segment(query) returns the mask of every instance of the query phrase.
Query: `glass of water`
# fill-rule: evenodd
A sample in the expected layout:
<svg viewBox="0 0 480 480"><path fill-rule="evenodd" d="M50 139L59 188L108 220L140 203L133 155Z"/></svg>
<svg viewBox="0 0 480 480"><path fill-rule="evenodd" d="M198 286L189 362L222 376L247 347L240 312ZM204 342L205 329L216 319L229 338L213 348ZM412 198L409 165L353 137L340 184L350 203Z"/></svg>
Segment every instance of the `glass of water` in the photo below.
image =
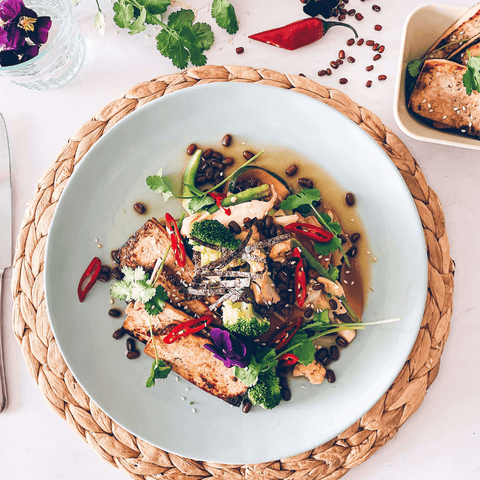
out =
<svg viewBox="0 0 480 480"><path fill-rule="evenodd" d="M84 47L77 22L73 14L71 0L24 0L25 6L36 12L40 16L51 16L52 24L47 41L41 48L37 56L23 63L7 67L0 67L0 76L10 79L14 83L34 90L45 90L59 88L73 78L82 63Z"/></svg>

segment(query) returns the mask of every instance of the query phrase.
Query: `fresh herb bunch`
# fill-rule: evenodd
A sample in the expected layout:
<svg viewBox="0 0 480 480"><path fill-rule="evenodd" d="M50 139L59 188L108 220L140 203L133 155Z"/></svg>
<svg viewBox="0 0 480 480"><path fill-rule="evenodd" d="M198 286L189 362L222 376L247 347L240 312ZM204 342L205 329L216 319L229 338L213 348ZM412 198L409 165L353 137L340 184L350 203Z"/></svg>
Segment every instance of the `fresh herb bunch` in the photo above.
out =
<svg viewBox="0 0 480 480"><path fill-rule="evenodd" d="M163 28L156 37L157 48L163 56L170 58L175 66L181 69L186 68L189 62L196 66L206 65L207 58L204 53L214 44L214 35L209 24L200 22L194 23L195 14L192 9L184 9L170 13L166 23L162 20L162 16L171 5L171 0L118 0L113 4L114 15L113 19L118 27L128 29L131 36L145 30L147 25L157 25ZM211 15L218 25L230 34L235 34L239 28L235 10L229 0L212 0ZM95 25L103 37L105 30L105 17L100 7L98 0L96 0L98 9L95 19ZM72 0L73 4L77 4L82 0Z"/></svg>

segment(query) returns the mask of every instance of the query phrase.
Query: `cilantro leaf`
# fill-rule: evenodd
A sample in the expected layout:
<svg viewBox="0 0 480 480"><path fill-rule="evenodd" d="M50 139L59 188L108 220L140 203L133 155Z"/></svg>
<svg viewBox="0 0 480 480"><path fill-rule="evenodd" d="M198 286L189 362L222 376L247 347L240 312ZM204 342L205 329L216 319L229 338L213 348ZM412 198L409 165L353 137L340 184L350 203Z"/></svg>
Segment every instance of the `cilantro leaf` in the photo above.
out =
<svg viewBox="0 0 480 480"><path fill-rule="evenodd" d="M209 49L213 45L214 41L214 35L210 26L206 23L198 22L193 25L193 30L199 42L199 47L202 52Z"/></svg>
<svg viewBox="0 0 480 480"><path fill-rule="evenodd" d="M341 225L338 223L333 221L328 214L321 212L320 211L320 216L322 217L324 225L325 225L327 229L331 231L332 233L339 234L341 233Z"/></svg>
<svg viewBox="0 0 480 480"><path fill-rule="evenodd" d="M340 273L339 269L335 266L331 264L330 263L328 270L328 274L330 279L335 282L336 281L337 281L340 275Z"/></svg>
<svg viewBox="0 0 480 480"><path fill-rule="evenodd" d="M184 47L177 33L172 33L164 29L157 35L157 48L163 56L170 58L173 64L178 68L183 69L187 67L189 58L189 53Z"/></svg>
<svg viewBox="0 0 480 480"><path fill-rule="evenodd" d="M140 10L140 14L136 20L130 25L130 29L129 34L132 35L139 33L145 30L146 27L145 27L144 23L146 18L147 12L146 8L144 7L143 6Z"/></svg>
<svg viewBox="0 0 480 480"><path fill-rule="evenodd" d="M210 196L206 196L202 197L196 196L191 199L188 205L188 210L193 213L196 213L201 210L208 206L209 206L215 203L214 199Z"/></svg>
<svg viewBox="0 0 480 480"><path fill-rule="evenodd" d="M212 16L220 27L225 29L229 34L234 34L238 31L239 27L234 7L230 3L228 0L214 0L212 4L211 13Z"/></svg>
<svg viewBox="0 0 480 480"><path fill-rule="evenodd" d="M419 75L421 67L423 63L423 60L415 59L410 62L407 66L408 72L410 76L415 78Z"/></svg>
<svg viewBox="0 0 480 480"><path fill-rule="evenodd" d="M259 374L267 371L271 369L275 369L278 363L275 350L267 347L260 347L257 351L251 358L249 365L243 369L237 366L235 368L234 373L246 386L253 386L257 381Z"/></svg>
<svg viewBox="0 0 480 480"><path fill-rule="evenodd" d="M132 19L134 14L133 6L131 4L127 4L125 0L118 0L113 6L113 10L115 11L114 20L117 26L121 28L129 28Z"/></svg>
<svg viewBox="0 0 480 480"><path fill-rule="evenodd" d="M190 56L190 60L193 65L198 66L205 65L207 58L202 52L201 46L199 41L192 27L190 26L183 26L180 31L180 35L183 39L183 43L184 47L188 50Z"/></svg>
<svg viewBox="0 0 480 480"><path fill-rule="evenodd" d="M172 368L166 364L163 360L159 359L155 359L152 364L151 369L151 373L149 377L146 382L146 387L149 388L154 387L156 379L166 379Z"/></svg>
<svg viewBox="0 0 480 480"><path fill-rule="evenodd" d="M331 326L329 318L329 310L327 309L320 312L315 313L313 318L313 322L310 323L304 326L302 330L323 330L326 328L330 328Z"/></svg>
<svg viewBox="0 0 480 480"><path fill-rule="evenodd" d="M315 250L319 255L323 255L326 256L332 253L341 247L342 244L340 238L337 236L335 236L328 242L323 243L319 242L315 242L314 245Z"/></svg>
<svg viewBox="0 0 480 480"><path fill-rule="evenodd" d="M152 15L160 15L165 12L170 4L170 0L135 0L139 5L145 7L148 13Z"/></svg>
<svg viewBox="0 0 480 480"><path fill-rule="evenodd" d="M471 95L474 89L475 90L480 93L480 57L471 57L468 51L469 59L467 65L467 70L463 76L463 83L467 92L467 95Z"/></svg>
<svg viewBox="0 0 480 480"><path fill-rule="evenodd" d="M168 27L178 31L184 26L192 26L195 16L192 10L181 9L180 11L171 13L168 18Z"/></svg>
<svg viewBox="0 0 480 480"><path fill-rule="evenodd" d="M292 346L298 343L299 345L289 351L298 358L300 363L304 365L308 365L315 360L315 353L316 349L313 343L305 331L299 331L294 336L291 341Z"/></svg>
<svg viewBox="0 0 480 480"><path fill-rule="evenodd" d="M155 291L154 295L146 302L143 302L146 310L148 314L154 316L159 314L164 309L166 301L169 299L167 293L162 285L159 285L155 288L154 286Z"/></svg>
<svg viewBox="0 0 480 480"><path fill-rule="evenodd" d="M284 210L293 210L299 207L304 205L308 205L312 207L313 202L319 201L321 199L321 195L318 189L314 188L305 188L297 194L291 195L284 200L280 205L280 208Z"/></svg>
<svg viewBox="0 0 480 480"><path fill-rule="evenodd" d="M171 197L175 197L174 193L173 193L171 185L169 185L170 181L167 176L165 179L162 175L162 169L159 169L158 174L147 177L146 182L148 187L156 193L160 193L163 194L163 198L166 203Z"/></svg>

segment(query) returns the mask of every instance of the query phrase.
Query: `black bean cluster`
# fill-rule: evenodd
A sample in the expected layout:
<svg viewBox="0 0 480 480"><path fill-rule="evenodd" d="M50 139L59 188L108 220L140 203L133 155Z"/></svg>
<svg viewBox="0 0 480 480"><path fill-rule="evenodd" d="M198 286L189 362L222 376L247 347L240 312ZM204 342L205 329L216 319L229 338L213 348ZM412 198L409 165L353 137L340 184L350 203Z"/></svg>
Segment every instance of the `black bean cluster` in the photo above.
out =
<svg viewBox="0 0 480 480"><path fill-rule="evenodd" d="M224 157L221 153L209 148L203 152L201 161L197 172L196 181L196 185L199 186L209 183L215 185L219 184L225 178L224 171L227 166L231 165L235 162L232 157Z"/></svg>

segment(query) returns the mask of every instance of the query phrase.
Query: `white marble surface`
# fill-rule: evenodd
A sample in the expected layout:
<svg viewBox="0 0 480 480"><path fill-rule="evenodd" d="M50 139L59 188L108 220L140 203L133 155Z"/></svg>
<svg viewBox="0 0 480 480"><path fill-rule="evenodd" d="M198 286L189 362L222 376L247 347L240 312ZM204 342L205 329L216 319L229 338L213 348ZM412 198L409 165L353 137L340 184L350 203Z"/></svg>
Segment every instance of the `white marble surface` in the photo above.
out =
<svg viewBox="0 0 480 480"><path fill-rule="evenodd" d="M451 246L451 255L456 264L454 308L450 336L443 354L439 376L429 390L419 410L402 426L397 435L366 462L350 471L346 478L358 480L451 479L473 480L480 478L480 392L477 324L479 309L476 303L480 286L476 269L480 261L480 250L475 246L480 232L480 215L478 208L480 169L480 154L474 151L419 142L404 135L395 123L392 111L397 62L403 22L411 10L422 3L417 0L399 2L376 0L350 0L349 8L356 8L364 14L365 21L351 20L365 39L374 38L388 47L382 59L375 66L374 76L364 71L372 51L366 47L353 47L357 63L344 65L330 77L319 78L316 73L333 59L351 35L341 28L333 29L320 42L293 53L247 41L248 34L289 23L303 17L299 0L233 0L240 22L240 31L232 38L215 26L216 43L208 53L209 64L238 64L269 68L286 73L303 74L326 85L339 88L355 101L376 113L405 143L419 163L430 185L438 194L443 204ZM99 109L137 83L177 70L157 52L152 28L134 37L114 26L112 4L104 0L100 2L107 19L107 30L104 38L98 37L93 24L96 3L92 0L86 0L74 10L85 40L86 52L81 70L70 83L58 90L46 92L29 91L0 78L0 109L8 124L11 146L14 201L14 235L17 235L27 202L34 194L37 182L71 134ZM71 431L66 422L54 415L46 405L38 387L28 373L20 349L10 328L12 303L9 288L11 270L7 270L3 299L5 308L4 331L9 403L8 409L0 416L0 474L2 479L73 480L96 478L113 480L126 478L125 474L102 461L89 446ZM204 0L189 0L190 4L199 9L199 19L210 22ZM379 73L386 73L388 80L369 89L365 88L367 78L375 79ZM382 13L374 13L370 8L375 2L382 6ZM442 3L469 5L465 0L450 0ZM343 87L338 84L339 77L348 77L349 83ZM375 22L385 26L380 34L373 30ZM242 56L235 53L235 46L244 46L245 52Z"/></svg>

